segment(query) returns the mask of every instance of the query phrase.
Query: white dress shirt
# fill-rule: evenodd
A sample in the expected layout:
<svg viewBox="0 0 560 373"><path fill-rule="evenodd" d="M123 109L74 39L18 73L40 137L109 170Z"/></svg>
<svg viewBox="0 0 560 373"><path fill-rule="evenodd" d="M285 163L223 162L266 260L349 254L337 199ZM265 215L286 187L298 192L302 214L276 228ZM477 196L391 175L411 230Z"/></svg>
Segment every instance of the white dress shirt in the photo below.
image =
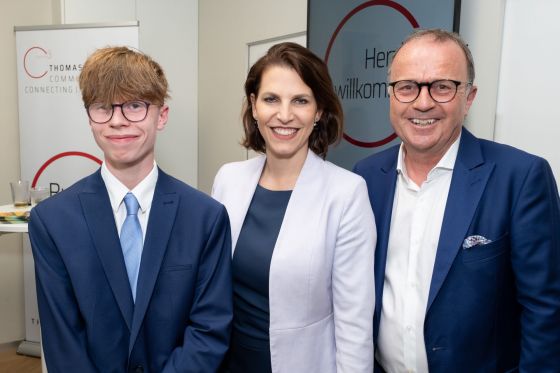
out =
<svg viewBox="0 0 560 373"><path fill-rule="evenodd" d="M126 194L130 192L135 196L140 206L140 210L138 216L143 235L143 242L145 239L146 231L154 193L158 177L158 169L155 161L153 169L134 189L130 190L122 183L110 172L104 162L101 167L101 175L107 189L109 195L110 201L114 216L117 229L120 237L121 228L126 216L126 207L123 200Z"/></svg>
<svg viewBox="0 0 560 373"><path fill-rule="evenodd" d="M432 275L444 212L460 140L460 136L452 145L438 163L429 173L425 182L418 186L408 177L404 161L405 154L402 144L399 151L397 169L398 174L394 199L389 237L382 301L382 305L376 359L388 373L405 372L428 372L428 365L425 347L423 329Z"/></svg>

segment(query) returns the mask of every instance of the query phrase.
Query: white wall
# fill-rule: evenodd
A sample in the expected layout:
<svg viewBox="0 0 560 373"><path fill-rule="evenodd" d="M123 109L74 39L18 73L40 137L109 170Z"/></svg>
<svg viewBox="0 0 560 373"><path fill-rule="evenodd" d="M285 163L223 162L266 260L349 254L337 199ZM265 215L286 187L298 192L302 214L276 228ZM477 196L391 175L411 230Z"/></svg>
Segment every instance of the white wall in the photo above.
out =
<svg viewBox="0 0 560 373"><path fill-rule="evenodd" d="M560 34L560 24L557 19L560 9L559 0L508 0L506 8L504 26L503 50L500 73L495 137L496 141L507 143L543 157L549 161L554 171L557 182L560 182L560 153L557 148L560 137L560 121L557 108L560 97L558 93L560 84L559 69L560 50L557 39Z"/></svg>
<svg viewBox="0 0 560 373"><path fill-rule="evenodd" d="M76 23L99 22L128 21L136 20L136 0L98 0L94 1L88 0L60 0L61 8L61 17L62 23Z"/></svg>
<svg viewBox="0 0 560 373"><path fill-rule="evenodd" d="M234 1L212 0L199 0L199 184L199 188L209 193L215 174L221 165L227 162L246 159L246 150L239 145L242 136L241 117L241 109L243 94L243 86L247 72L247 43L300 32L306 30L307 16L307 0L240 0Z"/></svg>
<svg viewBox="0 0 560 373"><path fill-rule="evenodd" d="M0 43L2 50L0 57L0 81L2 85L0 92L0 112L2 116L0 123L0 147L3 155L0 170L0 205L10 203L11 199L9 188L9 181L20 179L19 142L16 69L16 56L14 26L19 26L41 24L50 24L52 20L52 7L51 0L19 0L17 1L2 1L0 16ZM0 344L23 339L24 335L24 313L22 251L21 235L17 234L0 235Z"/></svg>
<svg viewBox="0 0 560 373"><path fill-rule="evenodd" d="M198 172L198 134L197 95L198 0L61 0L62 23L89 23L139 20L139 43L140 49L151 56L162 65L168 79L172 98L168 103L170 107L170 119L165 129L158 137L156 149L158 165L172 175L196 187Z"/></svg>
<svg viewBox="0 0 560 373"><path fill-rule="evenodd" d="M501 58L502 33L505 3L513 0L463 0L461 12L460 33L471 49L475 63L476 76L475 83L478 87L478 92L474 103L469 112L465 126L480 138L493 139L494 133L499 74Z"/></svg>
<svg viewBox="0 0 560 373"><path fill-rule="evenodd" d="M198 185L198 58L198 0L137 0L138 18L140 22L140 48L155 58L164 67L170 86L172 98L169 102L170 110L170 118L165 130L160 134L156 151L159 165L168 173L195 187Z"/></svg>

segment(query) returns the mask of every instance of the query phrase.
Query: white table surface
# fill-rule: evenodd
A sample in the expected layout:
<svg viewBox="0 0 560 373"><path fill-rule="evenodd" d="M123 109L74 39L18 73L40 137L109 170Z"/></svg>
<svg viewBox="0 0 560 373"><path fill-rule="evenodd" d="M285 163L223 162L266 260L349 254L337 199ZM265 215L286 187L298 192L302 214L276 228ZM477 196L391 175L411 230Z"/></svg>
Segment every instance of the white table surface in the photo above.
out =
<svg viewBox="0 0 560 373"><path fill-rule="evenodd" d="M10 233L19 232L24 233L28 231L28 223L4 223L0 222L0 233ZM24 207L18 208L14 207L12 203L7 205L0 205L0 212L30 211L31 206Z"/></svg>

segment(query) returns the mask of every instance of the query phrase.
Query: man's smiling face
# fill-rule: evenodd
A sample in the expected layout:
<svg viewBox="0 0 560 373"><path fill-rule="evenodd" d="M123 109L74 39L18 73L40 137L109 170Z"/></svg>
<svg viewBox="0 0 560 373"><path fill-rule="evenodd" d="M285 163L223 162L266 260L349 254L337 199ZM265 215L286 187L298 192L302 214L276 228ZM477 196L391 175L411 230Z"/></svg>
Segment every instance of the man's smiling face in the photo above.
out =
<svg viewBox="0 0 560 373"><path fill-rule="evenodd" d="M417 99L409 103L401 103L392 94L390 98L390 120L397 135L402 139L407 154L425 156L439 160L459 136L464 119L476 95L476 87L462 83L458 88L457 93L451 101L444 103L439 103L433 100L428 91L428 87L422 87ZM458 44L451 40L441 41L436 41L429 35L411 40L402 47L394 58L391 66L390 81L410 80L422 83L445 79L467 82L468 78L466 57Z"/></svg>

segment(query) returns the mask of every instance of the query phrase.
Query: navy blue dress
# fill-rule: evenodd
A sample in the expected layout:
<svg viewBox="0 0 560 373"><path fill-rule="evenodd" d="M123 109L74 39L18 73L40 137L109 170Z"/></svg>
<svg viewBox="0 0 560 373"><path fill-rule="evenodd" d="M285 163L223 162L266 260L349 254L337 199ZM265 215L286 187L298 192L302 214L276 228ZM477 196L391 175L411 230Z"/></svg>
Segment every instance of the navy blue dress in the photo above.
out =
<svg viewBox="0 0 560 373"><path fill-rule="evenodd" d="M270 265L273 251L291 193L291 191L270 191L258 185L256 189L239 235L232 262L234 302L233 328L229 354L226 363L226 371L233 373L267 373L271 371L269 336L269 277Z"/></svg>

